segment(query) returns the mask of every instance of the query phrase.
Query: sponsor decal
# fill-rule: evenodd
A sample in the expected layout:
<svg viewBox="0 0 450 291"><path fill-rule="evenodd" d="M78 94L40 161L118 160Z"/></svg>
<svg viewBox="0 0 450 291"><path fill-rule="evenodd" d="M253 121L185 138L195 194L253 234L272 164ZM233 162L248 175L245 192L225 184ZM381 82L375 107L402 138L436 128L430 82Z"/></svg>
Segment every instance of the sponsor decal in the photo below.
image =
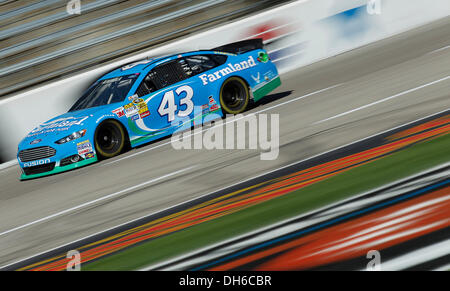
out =
<svg viewBox="0 0 450 291"><path fill-rule="evenodd" d="M77 150L79 155L82 156L83 156L91 152L93 152L93 148L89 140L87 140L77 144Z"/></svg>
<svg viewBox="0 0 450 291"><path fill-rule="evenodd" d="M212 83L230 74L240 71L246 70L253 67L257 66L256 62L252 56L249 56L248 60L233 64L229 63L226 67L211 74L204 74L199 76L203 83L203 85L207 85L208 83Z"/></svg>
<svg viewBox="0 0 450 291"><path fill-rule="evenodd" d="M137 114L135 115L130 118L132 120L130 121L135 121L139 119L140 119L140 115Z"/></svg>
<svg viewBox="0 0 450 291"><path fill-rule="evenodd" d="M96 122L97 124L104 119L108 117L110 117L119 116L116 114L117 115L111 114L107 114L103 115L96 120Z"/></svg>
<svg viewBox="0 0 450 291"><path fill-rule="evenodd" d="M43 140L41 139L37 139L32 141L31 140L30 145L34 145L39 143Z"/></svg>
<svg viewBox="0 0 450 291"><path fill-rule="evenodd" d="M140 102L142 103L137 104L138 110L139 108L139 113L143 113L144 112L149 111L148 106L145 102Z"/></svg>
<svg viewBox="0 0 450 291"><path fill-rule="evenodd" d="M68 128L55 128L57 129L53 129L41 131L33 134L30 134L26 137L31 137L39 135L44 134L55 132L66 131L70 129Z"/></svg>
<svg viewBox="0 0 450 291"><path fill-rule="evenodd" d="M62 130L60 131L66 130L75 125L82 125L85 120L89 118L89 116L84 116L86 117L72 117L60 118L55 120L48 123L44 123L38 127L31 131L29 136L32 136L37 133L44 133L51 132L55 130Z"/></svg>
<svg viewBox="0 0 450 291"><path fill-rule="evenodd" d="M143 99L141 99L142 101L137 104L138 110L138 112L141 118L144 118L150 116L150 112L149 111L148 106Z"/></svg>
<svg viewBox="0 0 450 291"><path fill-rule="evenodd" d="M145 102L144 101L144 99L140 98L136 98L132 100L132 103L137 104Z"/></svg>
<svg viewBox="0 0 450 291"><path fill-rule="evenodd" d="M278 76L274 71L270 70L263 74L264 81L263 79L260 83L257 83L253 89L254 91L258 90L269 83L270 82L274 80L274 79L278 77Z"/></svg>
<svg viewBox="0 0 450 291"><path fill-rule="evenodd" d="M216 102L214 98L212 97L214 96L210 96L208 97L209 99L209 105L211 105L216 104Z"/></svg>
<svg viewBox="0 0 450 291"><path fill-rule="evenodd" d="M25 168L37 166L43 165L47 164L51 162L50 159L44 159L46 160L41 160L30 162L24 163L24 166L23 167Z"/></svg>
<svg viewBox="0 0 450 291"><path fill-rule="evenodd" d="M124 116L125 114L123 107L119 107L121 108L118 108L112 111L112 113L114 113L118 118L119 116L119 118Z"/></svg>
<svg viewBox="0 0 450 291"><path fill-rule="evenodd" d="M139 98L137 94L133 95L129 97L128 98L129 101L132 101Z"/></svg>
<svg viewBox="0 0 450 291"><path fill-rule="evenodd" d="M209 99L209 108L208 112L212 112L216 111L220 108L219 106L213 97L214 96L210 96Z"/></svg>
<svg viewBox="0 0 450 291"><path fill-rule="evenodd" d="M206 105L202 105L201 108L202 110L209 109L209 104L204 104Z"/></svg>
<svg viewBox="0 0 450 291"><path fill-rule="evenodd" d="M124 108L125 114L127 118L129 118L137 114L138 114L138 107L136 107L134 103L130 103L128 104L123 106Z"/></svg>
<svg viewBox="0 0 450 291"><path fill-rule="evenodd" d="M266 81L276 78L279 75L275 74L272 70L270 70L264 74L264 77Z"/></svg>
<svg viewBox="0 0 450 291"><path fill-rule="evenodd" d="M95 156L94 152L90 152L85 155L85 159L90 159L95 157Z"/></svg>
<svg viewBox="0 0 450 291"><path fill-rule="evenodd" d="M217 111L219 108L220 107L216 104L212 105L214 106L211 106L210 111Z"/></svg>
<svg viewBox="0 0 450 291"><path fill-rule="evenodd" d="M84 147L91 146L90 142L88 141L90 140L85 140L85 141L78 143L77 142L77 147Z"/></svg>
<svg viewBox="0 0 450 291"><path fill-rule="evenodd" d="M261 76L259 71L256 77L252 75L251 76L254 81L258 84L260 83L260 78Z"/></svg>
<svg viewBox="0 0 450 291"><path fill-rule="evenodd" d="M81 156L85 156L87 154L92 151L92 148L89 148L87 149L77 151L79 152L77 153Z"/></svg>
<svg viewBox="0 0 450 291"><path fill-rule="evenodd" d="M257 60L260 62L265 63L266 63L270 60L269 55L265 52L259 52Z"/></svg>
<svg viewBox="0 0 450 291"><path fill-rule="evenodd" d="M141 112L140 117L143 118L150 116L150 112L148 111L142 113Z"/></svg>

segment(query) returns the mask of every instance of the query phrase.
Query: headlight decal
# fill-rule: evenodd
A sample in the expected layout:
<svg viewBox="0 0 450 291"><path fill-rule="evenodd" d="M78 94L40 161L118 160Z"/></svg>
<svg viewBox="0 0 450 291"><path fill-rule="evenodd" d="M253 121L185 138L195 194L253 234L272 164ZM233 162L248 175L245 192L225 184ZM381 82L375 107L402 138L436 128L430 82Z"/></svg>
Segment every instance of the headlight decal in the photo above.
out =
<svg viewBox="0 0 450 291"><path fill-rule="evenodd" d="M86 134L86 129L84 129L73 133L72 134L61 139L55 142L57 144L62 144L78 139L82 137Z"/></svg>

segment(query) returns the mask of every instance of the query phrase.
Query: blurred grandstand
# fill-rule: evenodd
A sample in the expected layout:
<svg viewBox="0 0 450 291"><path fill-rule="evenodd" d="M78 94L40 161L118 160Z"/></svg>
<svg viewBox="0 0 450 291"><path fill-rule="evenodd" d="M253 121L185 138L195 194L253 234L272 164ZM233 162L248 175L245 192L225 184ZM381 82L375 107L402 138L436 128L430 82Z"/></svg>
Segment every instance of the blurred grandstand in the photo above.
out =
<svg viewBox="0 0 450 291"><path fill-rule="evenodd" d="M231 0L156 0L152 1L134 0L81 0L81 15L67 13L67 1L56 0L34 1L7 1L0 1L0 98L4 98L16 93L47 82L62 78L83 70L94 67L163 43L196 32L239 18L250 15L289 1L283 0Z"/></svg>

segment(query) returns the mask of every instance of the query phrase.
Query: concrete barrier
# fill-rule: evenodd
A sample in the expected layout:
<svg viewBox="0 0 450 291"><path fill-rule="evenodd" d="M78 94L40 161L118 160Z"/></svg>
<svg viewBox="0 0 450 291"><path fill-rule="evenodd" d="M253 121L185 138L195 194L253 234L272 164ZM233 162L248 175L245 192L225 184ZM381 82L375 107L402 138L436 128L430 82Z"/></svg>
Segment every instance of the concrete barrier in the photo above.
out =
<svg viewBox="0 0 450 291"><path fill-rule="evenodd" d="M200 49L206 49L243 39L262 37L272 58L282 74L317 61L408 30L450 15L450 0L324 0L299 0L263 13L185 38L93 70L22 93L0 101L0 160L7 161L16 158L17 145L26 134L39 124L55 116L66 112L75 101L90 84L101 75L114 68L143 58Z"/></svg>

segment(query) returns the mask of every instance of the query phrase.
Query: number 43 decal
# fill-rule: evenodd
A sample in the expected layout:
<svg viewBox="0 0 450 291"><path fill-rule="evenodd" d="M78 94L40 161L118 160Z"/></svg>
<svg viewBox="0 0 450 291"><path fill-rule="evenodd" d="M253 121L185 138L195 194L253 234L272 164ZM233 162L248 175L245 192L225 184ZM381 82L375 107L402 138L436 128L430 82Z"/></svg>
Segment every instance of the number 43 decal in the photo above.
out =
<svg viewBox="0 0 450 291"><path fill-rule="evenodd" d="M165 93L163 97L162 101L159 107L158 112L161 116L168 115L168 121L171 122L175 120L175 114L178 108L178 107L175 103L175 93L179 97L182 93L186 93L186 97L180 100L180 106L186 105L187 107L184 111L179 111L177 115L180 117L185 117L189 116L192 112L194 108L194 104L193 103L192 98L194 94L193 89L189 86L182 86L175 90L175 92L171 90Z"/></svg>

